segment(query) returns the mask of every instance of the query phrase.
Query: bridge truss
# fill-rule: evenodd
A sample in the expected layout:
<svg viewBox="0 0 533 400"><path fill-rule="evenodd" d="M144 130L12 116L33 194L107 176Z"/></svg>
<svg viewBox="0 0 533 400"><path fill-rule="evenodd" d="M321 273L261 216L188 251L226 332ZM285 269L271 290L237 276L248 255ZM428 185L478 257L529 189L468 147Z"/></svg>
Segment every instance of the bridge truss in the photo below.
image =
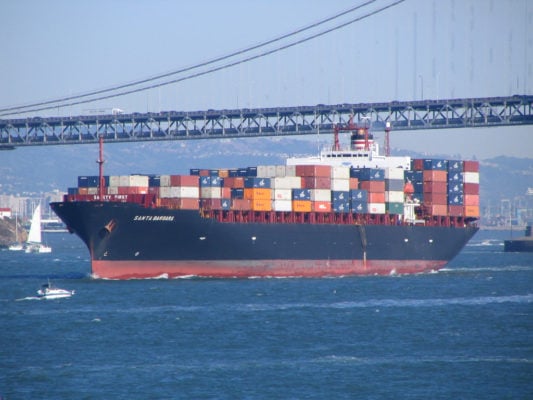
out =
<svg viewBox="0 0 533 400"><path fill-rule="evenodd" d="M108 142L117 142L230 138L272 136L303 135L332 132L335 124L346 124L353 115L353 120L361 124L367 124L374 130L383 130L388 121L393 130L422 130L450 128L508 126L533 124L533 96L523 96L395 102L325 105L290 107L199 111L189 112L168 111L156 113L141 113L61 117L6 119L0 120L0 147L4 149L25 146L96 143L100 135Z"/></svg>

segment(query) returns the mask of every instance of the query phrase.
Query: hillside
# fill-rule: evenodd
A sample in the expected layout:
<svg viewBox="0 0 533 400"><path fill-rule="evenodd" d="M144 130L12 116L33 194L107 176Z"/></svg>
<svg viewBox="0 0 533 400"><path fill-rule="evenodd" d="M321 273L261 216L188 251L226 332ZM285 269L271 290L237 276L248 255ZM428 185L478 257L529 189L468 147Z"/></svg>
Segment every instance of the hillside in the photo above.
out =
<svg viewBox="0 0 533 400"><path fill-rule="evenodd" d="M155 174L179 174L188 173L189 168L227 168L266 164L282 163L285 157L295 155L316 154L319 148L329 143L330 138L322 135L320 144L313 138L265 138L154 142L155 143L142 142L105 145L105 174L116 175L136 173ZM0 152L0 194L24 194L48 192L57 189L64 191L69 187L76 186L78 175L96 175L98 170L96 162L99 148L95 145L77 145L75 146L52 146L45 148L30 147ZM481 175L481 193L482 205L499 203L501 199L512 199L519 196L524 196L528 187L533 187L533 158L515 158L503 156L480 161ZM421 158L458 158L447 154L424 155L400 149L393 149L395 154Z"/></svg>

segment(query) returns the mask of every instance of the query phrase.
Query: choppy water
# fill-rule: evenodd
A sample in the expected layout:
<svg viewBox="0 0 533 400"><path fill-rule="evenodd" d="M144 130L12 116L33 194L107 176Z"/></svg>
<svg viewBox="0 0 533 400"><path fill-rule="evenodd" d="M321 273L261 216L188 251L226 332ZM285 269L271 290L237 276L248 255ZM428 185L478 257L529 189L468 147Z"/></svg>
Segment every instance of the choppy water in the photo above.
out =
<svg viewBox="0 0 533 400"><path fill-rule="evenodd" d="M5 399L280 399L533 399L533 255L503 253L503 240L509 233L481 231L448 267L439 273L411 276L310 279L196 279L116 281L90 280L88 253L76 237L65 234L50 234L46 237L54 253L36 255L0 251L0 395ZM72 298L57 300L34 300L36 289L49 278L59 287L77 290Z"/></svg>

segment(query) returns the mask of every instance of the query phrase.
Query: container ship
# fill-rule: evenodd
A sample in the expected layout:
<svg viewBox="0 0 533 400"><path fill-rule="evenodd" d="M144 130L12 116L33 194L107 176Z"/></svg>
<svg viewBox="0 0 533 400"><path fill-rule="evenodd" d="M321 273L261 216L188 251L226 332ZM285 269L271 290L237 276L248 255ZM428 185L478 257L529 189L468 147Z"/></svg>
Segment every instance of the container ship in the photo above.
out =
<svg viewBox="0 0 533 400"><path fill-rule="evenodd" d="M432 159L415 159L380 155L378 144L367 128L357 126L351 122L343 126L334 126L334 145L312 157L288 158L285 164L223 169L190 169L188 174L107 176L103 174L103 139L100 140L100 168L98 176L79 176L77 186L69 189L62 202L51 203L51 207L71 232L79 236L89 249L93 277L109 279L198 276L203 277L314 277L364 275L412 274L439 270L456 256L478 229L476 222L479 216L479 164L475 161ZM339 144L340 131L350 131L350 148L342 150Z"/></svg>

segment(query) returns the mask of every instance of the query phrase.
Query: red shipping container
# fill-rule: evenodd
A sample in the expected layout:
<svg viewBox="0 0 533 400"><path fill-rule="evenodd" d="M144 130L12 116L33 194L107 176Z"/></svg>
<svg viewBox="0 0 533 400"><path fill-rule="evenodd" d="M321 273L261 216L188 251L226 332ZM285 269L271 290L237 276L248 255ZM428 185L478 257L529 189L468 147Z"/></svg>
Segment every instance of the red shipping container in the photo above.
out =
<svg viewBox="0 0 533 400"><path fill-rule="evenodd" d="M439 193L446 194L447 192L448 187L447 182L426 181L424 182L423 183L423 192L426 193ZM445 201L444 204L446 203Z"/></svg>
<svg viewBox="0 0 533 400"><path fill-rule="evenodd" d="M463 161L463 171L466 172L479 172L479 162L477 161Z"/></svg>
<svg viewBox="0 0 533 400"><path fill-rule="evenodd" d="M331 178L329 177L313 177L305 176L307 177L302 177L302 188L307 189L330 189L331 187Z"/></svg>
<svg viewBox="0 0 533 400"><path fill-rule="evenodd" d="M222 187L221 190L221 197L226 199L231 198L231 188L229 187Z"/></svg>
<svg viewBox="0 0 533 400"><path fill-rule="evenodd" d="M385 192L373 192L369 191L368 194L368 203L385 203Z"/></svg>
<svg viewBox="0 0 533 400"><path fill-rule="evenodd" d="M464 207L460 205L449 205L448 208L448 212L450 216L458 217L459 216L463 216L464 214Z"/></svg>
<svg viewBox="0 0 533 400"><path fill-rule="evenodd" d="M440 205L442 204L435 204L433 205L428 205L428 210L430 215L437 216L446 216L448 211L448 207L446 204Z"/></svg>
<svg viewBox="0 0 533 400"><path fill-rule="evenodd" d="M198 199L190 198L181 198L179 199L171 199L173 200L177 200L178 202L178 207L181 209L199 209L199 201Z"/></svg>
<svg viewBox="0 0 533 400"><path fill-rule="evenodd" d="M297 165L295 168L296 176L307 177L331 177L331 166L321 165Z"/></svg>
<svg viewBox="0 0 533 400"><path fill-rule="evenodd" d="M199 172L199 176L210 176L210 171L207 169L201 169Z"/></svg>
<svg viewBox="0 0 533 400"><path fill-rule="evenodd" d="M367 190L369 192L385 192L385 181L360 181L359 184L359 189Z"/></svg>
<svg viewBox="0 0 533 400"><path fill-rule="evenodd" d="M198 187L199 185L199 176L185 175L171 175L170 178L170 185L173 186L194 186Z"/></svg>
<svg viewBox="0 0 533 400"><path fill-rule="evenodd" d="M246 199L232 199L232 204L231 208L234 210L239 210L244 211L251 210L251 204L250 200Z"/></svg>
<svg viewBox="0 0 533 400"><path fill-rule="evenodd" d="M465 194L463 204L466 206L479 206L479 195L469 195Z"/></svg>
<svg viewBox="0 0 533 400"><path fill-rule="evenodd" d="M217 210L221 209L221 199L215 198L217 199L202 199L201 202L201 207L206 210Z"/></svg>
<svg viewBox="0 0 533 400"><path fill-rule="evenodd" d="M160 187L149 187L148 189L148 193L150 194L154 194L158 196L159 196L160 192Z"/></svg>
<svg viewBox="0 0 533 400"><path fill-rule="evenodd" d="M447 193L437 193L432 192L428 193L424 193L424 204L431 205L446 205L447 203Z"/></svg>
<svg viewBox="0 0 533 400"><path fill-rule="evenodd" d="M244 178L242 177L227 177L229 178L224 178L224 187L233 188L244 188Z"/></svg>
<svg viewBox="0 0 533 400"><path fill-rule="evenodd" d="M350 180L349 184L350 190L357 190L359 187L359 182L358 178L350 178Z"/></svg>
<svg viewBox="0 0 533 400"><path fill-rule="evenodd" d="M424 170L423 173L423 181L425 182L429 181L436 182L447 182L447 171L437 170Z"/></svg>
<svg viewBox="0 0 533 400"><path fill-rule="evenodd" d="M422 171L424 168L424 160L422 159L413 159L413 170L420 171Z"/></svg>
<svg viewBox="0 0 533 400"><path fill-rule="evenodd" d="M316 202L312 202L312 210L316 212L331 212L331 202L327 201L314 201Z"/></svg>
<svg viewBox="0 0 533 400"><path fill-rule="evenodd" d="M479 184L473 183L464 183L463 190L464 190L464 194L473 195L478 195L479 193Z"/></svg>

